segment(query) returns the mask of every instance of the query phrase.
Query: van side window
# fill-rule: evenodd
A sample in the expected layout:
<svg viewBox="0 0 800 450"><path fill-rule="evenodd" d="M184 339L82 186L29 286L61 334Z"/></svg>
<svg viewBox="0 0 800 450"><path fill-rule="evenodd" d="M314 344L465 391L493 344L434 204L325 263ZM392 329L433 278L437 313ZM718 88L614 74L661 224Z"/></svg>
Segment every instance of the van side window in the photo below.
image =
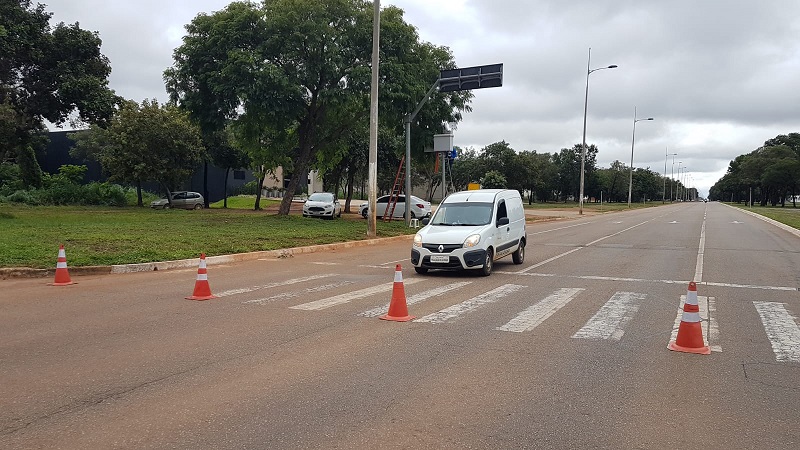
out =
<svg viewBox="0 0 800 450"><path fill-rule="evenodd" d="M507 211L506 204L504 200L501 200L499 204L498 203L497 216L496 214L495 222L504 217L507 217Z"/></svg>

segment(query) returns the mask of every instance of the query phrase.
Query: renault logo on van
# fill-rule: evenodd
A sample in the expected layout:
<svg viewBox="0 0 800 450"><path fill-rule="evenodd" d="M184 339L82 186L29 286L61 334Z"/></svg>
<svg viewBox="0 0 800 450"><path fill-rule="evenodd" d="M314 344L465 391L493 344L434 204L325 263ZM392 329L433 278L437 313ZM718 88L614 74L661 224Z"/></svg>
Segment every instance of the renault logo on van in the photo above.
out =
<svg viewBox="0 0 800 450"><path fill-rule="evenodd" d="M440 244L438 247L439 254L440 252L441 254L444 250L444 246Z"/></svg>

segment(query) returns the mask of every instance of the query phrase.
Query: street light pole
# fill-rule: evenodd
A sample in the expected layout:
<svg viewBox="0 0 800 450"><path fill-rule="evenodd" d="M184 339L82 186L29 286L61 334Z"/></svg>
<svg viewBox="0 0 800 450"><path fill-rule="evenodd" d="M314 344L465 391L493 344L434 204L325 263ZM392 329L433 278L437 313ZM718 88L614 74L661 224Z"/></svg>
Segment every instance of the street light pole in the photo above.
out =
<svg viewBox="0 0 800 450"><path fill-rule="evenodd" d="M667 153L667 147L665 147L665 161L664 180L663 187L662 200L662 204L666 203L665 202L666 186L666 176L667 162L668 156L670 156L671 155ZM672 155L673 157L678 154L677 153L673 153Z"/></svg>
<svg viewBox="0 0 800 450"><path fill-rule="evenodd" d="M673 154L672 153L673 158L671 170L670 187L670 194L671 192L670 198L670 202L674 201L673 200L673 191L674 171L675 157L677 153Z"/></svg>
<svg viewBox="0 0 800 450"><path fill-rule="evenodd" d="M641 121L650 121L654 120L652 117L643 119L636 119L636 108L635 106L633 125L632 141L631 152L631 161L629 171L629 179L628 202L628 208L632 207L631 206L632 186L632 178L633 164L634 152L635 132L635 128L636 122Z"/></svg>
<svg viewBox="0 0 800 450"><path fill-rule="evenodd" d="M610 65L602 68L590 69L591 51L589 47L588 54L587 69L585 95L583 126L583 133L582 148L580 172L579 204L579 214L583 215L584 182L585 184L585 162L587 149L586 148L586 129L588 105L588 98L589 76L591 73L599 70L617 68L617 65Z"/></svg>

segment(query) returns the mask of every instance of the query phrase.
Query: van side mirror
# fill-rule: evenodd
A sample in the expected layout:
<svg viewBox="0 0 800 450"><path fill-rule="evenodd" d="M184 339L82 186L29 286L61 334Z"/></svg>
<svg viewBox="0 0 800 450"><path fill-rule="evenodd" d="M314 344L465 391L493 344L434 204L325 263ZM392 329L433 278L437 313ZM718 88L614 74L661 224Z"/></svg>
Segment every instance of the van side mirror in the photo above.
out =
<svg viewBox="0 0 800 450"><path fill-rule="evenodd" d="M508 217L503 217L499 219L498 218L496 226L499 227L507 225L511 222L510 221Z"/></svg>
<svg viewBox="0 0 800 450"><path fill-rule="evenodd" d="M424 218L423 218L421 222L424 227L430 223L430 218L426 217Z"/></svg>

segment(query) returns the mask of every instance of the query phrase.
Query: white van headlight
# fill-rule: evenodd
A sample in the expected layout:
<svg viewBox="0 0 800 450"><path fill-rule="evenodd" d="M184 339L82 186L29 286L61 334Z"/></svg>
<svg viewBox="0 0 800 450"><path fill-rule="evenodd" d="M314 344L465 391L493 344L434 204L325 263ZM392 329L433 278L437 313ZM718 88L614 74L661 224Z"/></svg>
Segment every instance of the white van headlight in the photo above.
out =
<svg viewBox="0 0 800 450"><path fill-rule="evenodd" d="M480 241L480 236L479 234L475 234L470 236L464 241L463 247L467 248L471 247L475 247Z"/></svg>
<svg viewBox="0 0 800 450"><path fill-rule="evenodd" d="M413 244L414 247L422 247L422 238L420 234L416 234L414 237Z"/></svg>

